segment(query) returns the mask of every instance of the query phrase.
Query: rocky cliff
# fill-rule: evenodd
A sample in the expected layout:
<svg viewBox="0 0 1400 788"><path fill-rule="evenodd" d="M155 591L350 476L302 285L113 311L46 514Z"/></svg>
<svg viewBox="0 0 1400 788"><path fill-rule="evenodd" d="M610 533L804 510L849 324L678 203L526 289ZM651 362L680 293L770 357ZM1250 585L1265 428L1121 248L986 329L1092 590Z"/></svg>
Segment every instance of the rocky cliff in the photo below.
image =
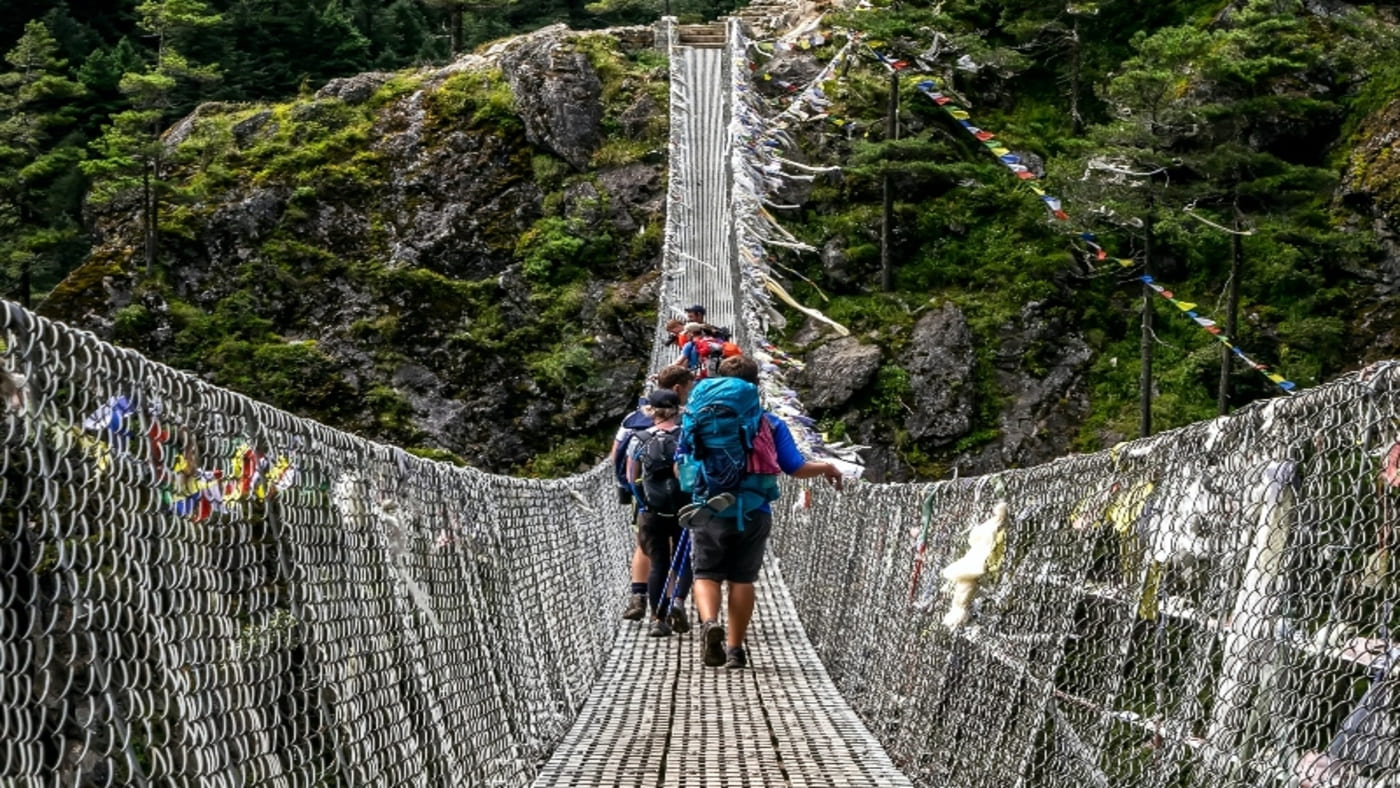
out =
<svg viewBox="0 0 1400 788"><path fill-rule="evenodd" d="M437 69L337 79L311 96L276 106L205 105L164 135L168 164L161 264L148 276L138 258L138 218L128 203L116 202L93 216L101 237L89 263L66 279L42 310L233 389L355 432L499 471L563 473L594 463L638 387L654 327L656 270L664 220L666 67L645 28L584 35L555 26Z"/></svg>
<svg viewBox="0 0 1400 788"><path fill-rule="evenodd" d="M338 79L308 97L273 106L206 105L167 133L162 258L149 274L139 260L135 203L118 201L92 213L102 240L89 261L49 297L42 310L236 390L364 435L497 471L554 474L586 468L605 452L613 428L638 389L655 324L656 272L663 226L667 112L666 66L647 27L583 34L556 27L508 41L443 68ZM1084 263L1083 251L1049 229L1040 203L1022 200L995 163L928 169L928 157L977 160L915 95L900 110L905 137L930 147L900 161L893 184L901 202L894 239L903 285L894 294L877 293L879 180L859 165L882 122L885 74L857 68L826 85L841 121L793 125L791 157L842 170L791 182L778 218L822 252L785 262L830 293L826 311L855 330L847 339L795 319L781 341L808 362L791 380L828 437L867 444L871 478L928 478L1022 466L1133 436L1139 286ZM1242 341L1306 385L1400 351L1400 258L1396 222L1400 105L1379 86L1369 101L1341 97L1352 78L1337 61L1276 88L1326 97L1328 111L1265 118L1245 141L1294 163L1339 173L1301 209L1268 207L1251 220L1268 229L1247 245ZM1157 424L1169 426L1212 415L1220 349L1199 331L1158 320ZM1176 215L1157 239L1158 271L1219 302L1229 246L1188 234L1193 220ZM818 72L832 51L803 47L755 59L761 86L777 108ZM1018 84L997 68L958 77L976 111L1014 123ZM1235 405L1279 393L1238 368ZM1279 143L1284 126L1296 137L1323 140L1322 153ZM800 276L787 283L802 297L827 297ZM1130 227L1117 239L1125 249L1142 243ZM1052 156L1025 151L1040 174ZM1187 157L1200 139L1173 140ZM1304 109L1322 101L1300 94Z"/></svg>

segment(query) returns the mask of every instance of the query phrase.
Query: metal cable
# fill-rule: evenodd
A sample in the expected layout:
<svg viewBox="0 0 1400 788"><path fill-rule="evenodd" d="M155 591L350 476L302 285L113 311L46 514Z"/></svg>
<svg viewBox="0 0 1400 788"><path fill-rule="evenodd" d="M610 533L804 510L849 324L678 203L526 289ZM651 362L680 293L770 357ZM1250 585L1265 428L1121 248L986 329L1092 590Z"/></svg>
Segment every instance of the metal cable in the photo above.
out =
<svg viewBox="0 0 1400 788"><path fill-rule="evenodd" d="M1100 452L986 477L922 485L859 485L839 495L819 494L779 518L774 547L806 630L843 694L913 781L927 786L1120 786L1393 785L1400 781L1400 717L1392 692L1400 678L1396 578L1392 558L1400 501L1400 365L1389 363L1289 398L1260 402L1234 414ZM992 518L1000 502L1008 509L977 580L968 618L955 628L946 624L956 586L939 574L970 550L973 529ZM795 485L786 493L803 501L804 489Z"/></svg>
<svg viewBox="0 0 1400 788"><path fill-rule="evenodd" d="M525 784L575 716L616 636L614 601L625 580L631 532L609 494L604 468L564 480L514 479L433 463L299 419L3 303L0 321L0 439L0 785L518 785Z"/></svg>

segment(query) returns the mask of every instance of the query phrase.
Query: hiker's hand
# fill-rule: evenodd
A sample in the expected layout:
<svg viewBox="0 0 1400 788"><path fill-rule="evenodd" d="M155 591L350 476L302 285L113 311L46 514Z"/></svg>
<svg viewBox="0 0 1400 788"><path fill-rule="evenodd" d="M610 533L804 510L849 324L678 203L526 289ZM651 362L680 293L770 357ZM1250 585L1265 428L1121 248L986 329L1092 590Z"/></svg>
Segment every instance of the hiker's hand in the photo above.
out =
<svg viewBox="0 0 1400 788"><path fill-rule="evenodd" d="M834 464L828 463L823 463L824 467L822 471L822 476L839 491L843 486L843 476L840 470Z"/></svg>

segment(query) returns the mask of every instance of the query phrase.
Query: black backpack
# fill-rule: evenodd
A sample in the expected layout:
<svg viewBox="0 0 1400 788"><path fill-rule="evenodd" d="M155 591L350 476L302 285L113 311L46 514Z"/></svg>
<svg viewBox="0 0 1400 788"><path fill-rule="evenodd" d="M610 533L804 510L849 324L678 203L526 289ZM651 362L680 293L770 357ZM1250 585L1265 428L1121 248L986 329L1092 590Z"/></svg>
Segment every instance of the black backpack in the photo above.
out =
<svg viewBox="0 0 1400 788"><path fill-rule="evenodd" d="M632 442L639 469L637 489L648 512L664 516L675 516L680 508L691 502L691 496L682 490L674 472L674 461L680 430L679 426L666 430L655 427L635 435Z"/></svg>
<svg viewBox="0 0 1400 788"><path fill-rule="evenodd" d="M627 460L633 449L632 443L636 435L649 429L652 421L640 409L628 414L624 419L622 423L625 433L618 445L614 458L614 475L620 494L619 503L626 505L632 503L630 494L631 490L626 470Z"/></svg>

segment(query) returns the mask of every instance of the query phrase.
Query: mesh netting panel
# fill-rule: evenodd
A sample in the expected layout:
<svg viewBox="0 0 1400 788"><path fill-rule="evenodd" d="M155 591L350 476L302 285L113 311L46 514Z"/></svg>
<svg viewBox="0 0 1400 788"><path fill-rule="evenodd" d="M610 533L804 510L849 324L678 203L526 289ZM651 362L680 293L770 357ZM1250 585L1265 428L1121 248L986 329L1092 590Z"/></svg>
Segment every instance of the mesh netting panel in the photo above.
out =
<svg viewBox="0 0 1400 788"><path fill-rule="evenodd" d="M615 602L625 585L631 534L602 469L557 481L514 479L433 463L290 416L0 302L0 409L0 774L0 785L244 785L426 784L508 786L526 784L575 715L616 636Z"/></svg>
<svg viewBox="0 0 1400 788"><path fill-rule="evenodd" d="M930 485L861 485L840 495L816 492L809 507L794 507L782 517L774 548L809 635L843 693L910 777L927 786L1311 786L1400 784L1400 707L1393 694L1400 679L1396 574L1392 560L1400 499L1400 365L1391 364L1317 389L1090 456L1070 457L1032 469ZM941 575L956 561L951 573L977 581L964 622L952 629L959 586ZM970 557L975 541L988 549Z"/></svg>

